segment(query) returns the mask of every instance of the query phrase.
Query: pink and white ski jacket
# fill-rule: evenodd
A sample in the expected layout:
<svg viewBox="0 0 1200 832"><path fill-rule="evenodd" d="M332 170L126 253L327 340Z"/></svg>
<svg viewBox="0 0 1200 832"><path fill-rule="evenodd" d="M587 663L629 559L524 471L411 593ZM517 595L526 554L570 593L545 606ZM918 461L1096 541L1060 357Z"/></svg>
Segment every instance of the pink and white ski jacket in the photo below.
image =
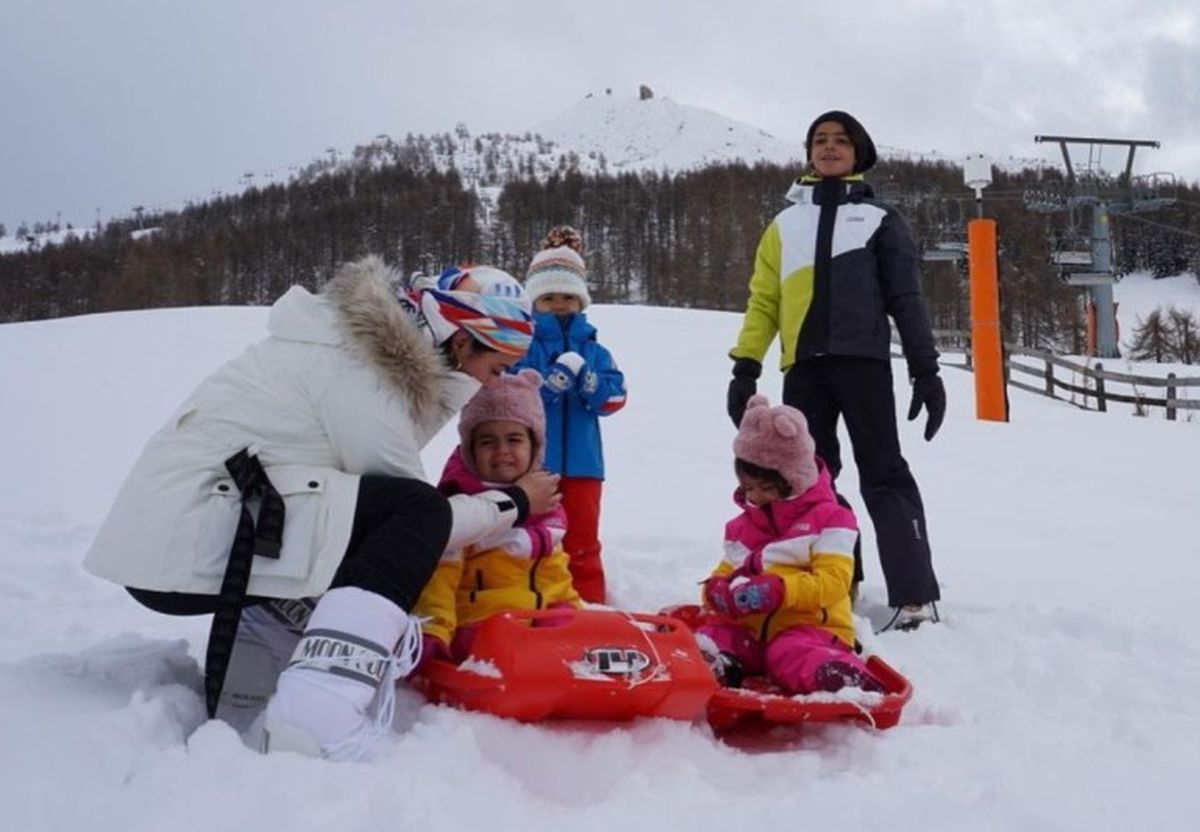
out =
<svg viewBox="0 0 1200 832"><path fill-rule="evenodd" d="M774 613L745 616L737 621L764 643L784 630L797 626L816 626L835 634L850 647L855 641L850 594L854 566L853 549L859 533L854 513L837 502L826 466L818 458L819 480L804 492L759 508L748 503L740 487L734 492L734 500L743 512L725 525L725 554L712 576L748 576L766 573L777 575L785 582L784 602Z"/></svg>

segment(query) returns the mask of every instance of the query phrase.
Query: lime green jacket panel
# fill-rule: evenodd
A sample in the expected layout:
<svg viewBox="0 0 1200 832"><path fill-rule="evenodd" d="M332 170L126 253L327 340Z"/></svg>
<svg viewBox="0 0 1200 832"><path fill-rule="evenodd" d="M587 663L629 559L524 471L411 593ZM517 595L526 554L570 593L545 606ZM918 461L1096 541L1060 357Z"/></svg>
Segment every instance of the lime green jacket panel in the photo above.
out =
<svg viewBox="0 0 1200 832"><path fill-rule="evenodd" d="M750 295L736 346L729 353L731 358L750 358L761 363L776 334L781 337L781 368L785 370L794 362L796 345L800 329L812 302L814 273L812 257L799 256L792 239L788 261L784 263L783 246L780 224L786 217L782 214L770 224L762 236L756 254L754 271L749 282Z"/></svg>

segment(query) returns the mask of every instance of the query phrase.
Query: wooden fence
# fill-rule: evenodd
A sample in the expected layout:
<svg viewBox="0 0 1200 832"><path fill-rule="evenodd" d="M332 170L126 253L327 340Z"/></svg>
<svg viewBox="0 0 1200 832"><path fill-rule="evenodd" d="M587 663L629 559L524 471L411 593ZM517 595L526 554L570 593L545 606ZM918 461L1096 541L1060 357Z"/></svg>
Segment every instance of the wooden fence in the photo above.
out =
<svg viewBox="0 0 1200 832"><path fill-rule="evenodd" d="M1045 351L1012 345L1005 345L1005 375L1007 384L1015 388L1067 401L1083 408L1107 412L1109 402L1127 403L1134 407L1136 413L1143 414L1151 407L1163 408L1168 420L1176 420L1179 410L1200 410L1200 398L1187 398L1189 388L1200 388L1200 377L1177 377L1175 373L1168 373L1165 378L1106 371L1100 361L1080 363L1057 356ZM944 363L972 370L969 332L954 330L933 330L940 348L963 351L964 360L962 364ZM1033 383L1025 377L1039 378L1041 383Z"/></svg>

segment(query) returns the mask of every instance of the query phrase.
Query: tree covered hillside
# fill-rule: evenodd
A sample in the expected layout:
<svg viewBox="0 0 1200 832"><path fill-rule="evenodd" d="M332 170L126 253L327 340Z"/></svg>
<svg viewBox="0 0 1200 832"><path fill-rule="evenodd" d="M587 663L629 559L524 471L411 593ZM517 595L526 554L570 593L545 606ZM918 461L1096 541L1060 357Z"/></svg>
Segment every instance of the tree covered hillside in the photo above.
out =
<svg viewBox="0 0 1200 832"><path fill-rule="evenodd" d="M785 204L784 195L797 169L774 164L725 163L677 173L648 171L610 172L602 159L538 155L552 146L515 138L517 163L498 150L502 137L447 136L372 143L343 163L314 163L290 181L190 205L182 210L113 221L89 237L0 257L0 309L6 322L115 310L176 306L267 303L293 282L317 288L340 262L368 253L380 253L403 272L438 269L461 260L494 263L520 276L546 230L554 224L572 223L583 233L596 301L733 310L743 308L757 239L765 226ZM998 220L1001 238L1001 277L1006 336L1021 345L1079 351L1083 318L1078 292L1062 284L1048 258L1054 241L1070 238L1069 214L1038 213L1025 206L1029 191L1062 186L1056 170L999 171L985 197L986 213ZM947 162L884 160L867 176L879 196L899 207L928 251L960 240L974 208L959 168ZM1200 188L1174 186L1179 202L1159 213L1113 216L1117 264L1121 271L1148 270L1160 275L1200 271ZM969 316L960 265L929 261L923 267L926 293L935 328L966 329ZM460 145L478 151L461 157L450 151Z"/></svg>

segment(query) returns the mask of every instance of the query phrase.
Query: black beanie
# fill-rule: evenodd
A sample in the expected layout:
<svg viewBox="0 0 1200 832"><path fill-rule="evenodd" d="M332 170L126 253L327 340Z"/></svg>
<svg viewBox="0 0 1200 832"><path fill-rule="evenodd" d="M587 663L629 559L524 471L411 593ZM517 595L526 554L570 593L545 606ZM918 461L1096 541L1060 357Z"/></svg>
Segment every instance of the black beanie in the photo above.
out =
<svg viewBox="0 0 1200 832"><path fill-rule="evenodd" d="M872 168L878 159L873 141L862 125L854 117L843 111L829 111L817 117L809 127L805 141L807 158L811 162L812 141L816 129L821 123L832 121L843 126L855 149L855 158L854 173L862 173Z"/></svg>

